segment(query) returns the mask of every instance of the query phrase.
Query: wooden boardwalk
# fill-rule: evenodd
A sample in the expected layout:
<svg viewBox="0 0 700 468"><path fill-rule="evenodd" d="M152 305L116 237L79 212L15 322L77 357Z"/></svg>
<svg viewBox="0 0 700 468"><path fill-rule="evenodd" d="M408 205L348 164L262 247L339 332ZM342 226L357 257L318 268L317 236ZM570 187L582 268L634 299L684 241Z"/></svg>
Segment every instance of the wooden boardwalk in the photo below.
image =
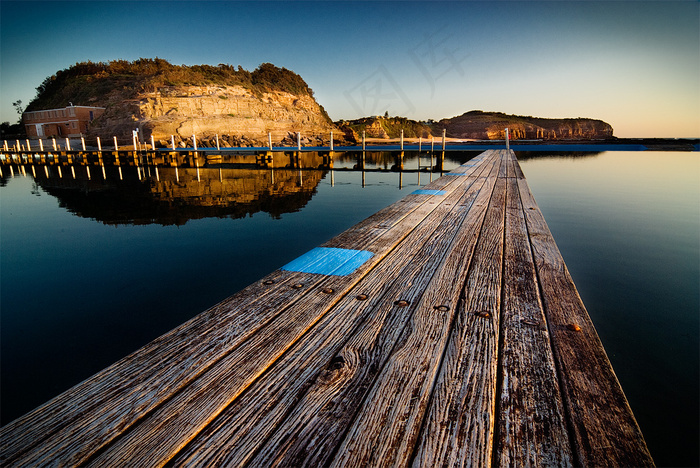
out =
<svg viewBox="0 0 700 468"><path fill-rule="evenodd" d="M512 152L489 151L385 209L203 313L32 412L5 426L0 432L0 462L4 466L51 465L130 466L384 466L653 466L642 436L594 328Z"/></svg>

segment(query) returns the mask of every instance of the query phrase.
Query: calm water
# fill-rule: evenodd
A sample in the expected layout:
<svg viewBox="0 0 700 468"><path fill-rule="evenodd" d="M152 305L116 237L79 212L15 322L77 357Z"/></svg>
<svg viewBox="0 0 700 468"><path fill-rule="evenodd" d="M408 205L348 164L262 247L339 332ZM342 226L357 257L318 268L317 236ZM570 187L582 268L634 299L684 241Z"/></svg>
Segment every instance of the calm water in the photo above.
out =
<svg viewBox="0 0 700 468"><path fill-rule="evenodd" d="M261 277L428 182L440 174L389 171L396 162L387 153L368 156L365 168L387 171L346 172L359 162L348 155L335 163L335 170L258 169L252 164L227 164L199 169L169 168L147 174L138 173L135 167L107 168L104 175L93 168L90 180L79 165L74 177L69 167L46 174L39 168L11 176L4 166L0 194L1 415L3 424L26 412ZM700 258L700 156L696 153L607 152L591 155L554 155L519 153L522 169L555 237L640 424L656 462L659 466L698 465ZM449 153L443 169L449 170L474 155ZM324 166L309 154L305 167ZM405 170L419 166L415 158L406 158Z"/></svg>

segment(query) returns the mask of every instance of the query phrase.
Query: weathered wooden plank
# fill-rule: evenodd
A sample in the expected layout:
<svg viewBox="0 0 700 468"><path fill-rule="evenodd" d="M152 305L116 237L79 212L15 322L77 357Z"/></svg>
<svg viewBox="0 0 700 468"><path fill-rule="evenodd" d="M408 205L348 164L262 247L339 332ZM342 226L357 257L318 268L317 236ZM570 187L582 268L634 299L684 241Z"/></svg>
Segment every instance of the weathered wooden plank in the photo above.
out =
<svg viewBox="0 0 700 468"><path fill-rule="evenodd" d="M333 289L333 294L310 294L302 297L270 326L261 329L243 345L220 360L208 372L158 408L137 426L112 444L95 458L90 460L91 465L100 466L127 463L141 465L156 465L170 458L187 443L233 401L259 376L314 325L337 301L339 297L347 291L348 279L343 277L333 277L325 280L322 287ZM439 210L449 210L449 203L443 202L445 206ZM251 354L257 355L255 360L248 359Z"/></svg>
<svg viewBox="0 0 700 468"><path fill-rule="evenodd" d="M513 177L520 179L524 179L525 177L520 166L515 157L515 156L514 152L512 155L513 159L517 162L513 165L514 172L512 176Z"/></svg>
<svg viewBox="0 0 700 468"><path fill-rule="evenodd" d="M597 334L543 217L524 179L518 181L540 287L556 364L559 371L560 383L568 416L575 457L574 464L585 466L653 466L653 462L638 426Z"/></svg>
<svg viewBox="0 0 700 468"><path fill-rule="evenodd" d="M397 367L388 360L393 359L398 363L398 356L406 357L405 364L418 367L418 378L428 372L420 363L413 362L413 358L421 359L420 355L407 352L413 346L439 347L440 323L443 330L449 327L457 297L442 296L436 298L435 293L454 285L454 281L444 284L435 279L435 271L454 274L455 262L463 261L463 255L468 255L468 249L456 248L452 232L446 239L445 235L455 221L451 219L449 225L435 231L442 237L439 262L433 264L428 275L410 279L404 294L418 295L401 316L402 326L370 324L343 347L339 356L353 356L353 366L329 386L320 381L309 391L252 462L253 465L279 464L283 466L305 465L309 466L330 465L363 466L375 463L391 466L394 446L388 439L413 445L400 435L406 431L399 423L412 420L417 428L420 424L420 409L412 419L407 413L422 406L417 400L412 400L412 392L396 397L410 404L405 407L394 407L385 398L390 395L377 390L375 379L399 387L411 378L391 371ZM465 221L480 225L493 184L493 179L489 178L474 203ZM385 432L367 428L361 419L373 415L378 418L373 420L393 422L384 427ZM461 241L458 247L466 247L465 243L477 236L472 230L458 230L456 235ZM401 420L391 418L394 410L401 414ZM360 447L346 447L347 443L358 443ZM423 311L421 319L416 317L416 311ZM429 326L431 315L435 326ZM401 453L405 460L411 454ZM388 434L394 428L398 433Z"/></svg>
<svg viewBox="0 0 700 468"><path fill-rule="evenodd" d="M413 466L488 466L491 461L495 417L494 412L496 397L498 342L506 187L505 179L499 179L481 232L455 321L435 384L413 461Z"/></svg>
<svg viewBox="0 0 700 468"><path fill-rule="evenodd" d="M501 315L500 378L500 394L497 410L497 436L494 466L572 466L573 460L566 425L566 417L559 388L545 317L541 305L525 220L516 179L510 178L508 182L505 225L505 248L503 282L503 299Z"/></svg>
<svg viewBox="0 0 700 468"><path fill-rule="evenodd" d="M189 384L223 355L242 343L278 314L281 306L306 291L288 287L295 284L315 284L319 279L314 275L286 272L276 272L264 279L276 282L274 287L258 282L157 340L55 399L36 411L4 427L1 432L0 460L8 462L36 462L57 459L78 461L84 459L136 422L160 403ZM343 246L363 248L374 240L378 245L377 261L413 229L417 223L434 209L435 205L418 197L409 197L409 202L401 202L398 207L384 210L361 224L364 229L354 230L354 241L339 239ZM447 179L431 184L431 188L449 190L460 182ZM191 336L207 336L206 340L191 340ZM331 240L327 245L336 245Z"/></svg>
<svg viewBox="0 0 700 468"><path fill-rule="evenodd" d="M409 317L410 308L394 304L399 298L413 304L424 291L417 286L433 274L435 264L441 261L445 244L450 242L458 209L467 210L481 186L471 186L456 209L444 208L445 217L440 225L437 221L426 224L422 239L414 239L413 235L364 279L308 336L241 399L237 401L210 427L173 460L174 464L210 465L221 464L229 466L249 463L254 466L280 465L284 466L323 465L332 454L332 447L343 435L345 425L351 420L359 405L355 404L365 390L364 382L373 378L381 367L377 359L389 352ZM370 298L366 301L356 301L354 293L364 293Z"/></svg>

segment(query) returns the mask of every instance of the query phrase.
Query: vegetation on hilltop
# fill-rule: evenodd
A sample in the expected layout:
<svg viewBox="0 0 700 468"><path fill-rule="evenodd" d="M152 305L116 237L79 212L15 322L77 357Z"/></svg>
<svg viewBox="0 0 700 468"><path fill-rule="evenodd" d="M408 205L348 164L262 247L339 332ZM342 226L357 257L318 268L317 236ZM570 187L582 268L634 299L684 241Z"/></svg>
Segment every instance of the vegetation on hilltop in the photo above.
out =
<svg viewBox="0 0 700 468"><path fill-rule="evenodd" d="M335 122L342 128L348 128L352 130L357 138L361 138L362 132L365 131L367 137L394 138L400 138L402 129L406 138L416 138L420 137L429 138L431 135L429 124L423 123L403 117L390 117L386 115L383 117L379 116L359 118L354 120Z"/></svg>
<svg viewBox="0 0 700 468"><path fill-rule="evenodd" d="M509 114L501 112L486 112L479 110L473 110L456 117L441 120L438 124L444 122L450 121L458 119L474 122L499 122L509 124L524 123L528 123L541 126L548 125L555 123L581 121L591 121L595 119L579 117L573 118L547 118Z"/></svg>
<svg viewBox="0 0 700 468"><path fill-rule="evenodd" d="M118 92L120 99L132 99L142 92L153 92L162 87L216 85L225 86L241 86L260 96L263 92L278 91L288 92L293 94L313 96L313 92L302 78L292 71L267 63L262 64L252 72L228 64L187 66L183 65L173 65L163 59L157 58L153 59L141 58L134 61L117 60L108 62L81 62L48 77L37 87L37 95L27 107L26 111L63 107L71 102L75 105L91 105L106 106L109 102L110 93Z"/></svg>

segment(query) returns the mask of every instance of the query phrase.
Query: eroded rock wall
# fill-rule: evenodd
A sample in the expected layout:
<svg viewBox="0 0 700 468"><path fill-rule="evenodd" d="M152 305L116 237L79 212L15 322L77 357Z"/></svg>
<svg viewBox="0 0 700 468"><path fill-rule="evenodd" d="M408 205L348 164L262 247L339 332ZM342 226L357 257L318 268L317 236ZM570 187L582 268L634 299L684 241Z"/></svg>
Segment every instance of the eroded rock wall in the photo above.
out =
<svg viewBox="0 0 700 468"><path fill-rule="evenodd" d="M302 132L304 136L328 140L330 131L337 130L321 107L312 96L296 95L279 91L268 92L258 95L240 86L189 86L185 87L164 87L150 93L143 93L136 99L127 100L109 107L101 119L95 122L91 132L101 136L116 135L120 137L130 137L133 130L138 128L147 140L151 135L164 146L170 144L172 134L178 144L191 145L192 134L203 143L214 141L215 135L219 135L220 143L229 146L257 144L266 145L268 131L272 134L273 143L279 143L291 133Z"/></svg>
<svg viewBox="0 0 700 468"><path fill-rule="evenodd" d="M535 140L570 140L605 139L613 137L613 128L607 123L601 120L583 118L561 119L550 119L509 115L498 113L491 113L476 111L471 111L457 117L441 120L438 125L441 128L445 128L449 137L467 139L492 140L505 138L505 128L509 128L510 138L516 140L530 139Z"/></svg>

